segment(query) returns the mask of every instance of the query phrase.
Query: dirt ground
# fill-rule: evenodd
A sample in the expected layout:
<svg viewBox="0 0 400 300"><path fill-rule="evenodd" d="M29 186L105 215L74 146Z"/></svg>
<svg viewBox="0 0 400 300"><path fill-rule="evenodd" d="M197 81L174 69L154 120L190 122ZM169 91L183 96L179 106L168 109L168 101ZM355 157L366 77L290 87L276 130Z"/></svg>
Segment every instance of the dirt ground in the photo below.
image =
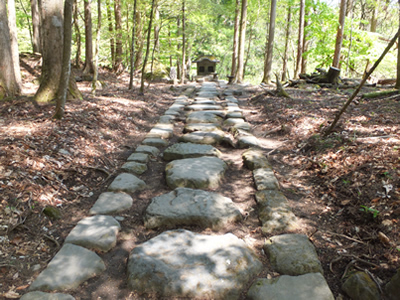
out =
<svg viewBox="0 0 400 300"><path fill-rule="evenodd" d="M341 290L342 277L354 269L367 270L383 288L399 267L400 241L399 230L400 202L399 160L400 142L400 96L362 100L350 107L333 134L324 138L321 132L353 90L349 89L331 89L308 85L301 88L287 89L292 99L274 97L267 94L259 87L247 87L245 92L239 99L247 120L253 125L255 135L261 140L279 145L266 151L282 189L302 225L300 232L308 235L315 246L324 269L326 279L335 296L341 299L347 299ZM58 251L67 235L79 220L88 215L89 209L118 173L121 166L164 112L185 87L158 83L151 84L144 96L127 89L128 79L126 74L117 77L104 70L99 75L105 86L94 96L90 96L90 82L78 82L79 87L84 95L84 101L67 102L66 117L60 121L53 120L54 105L36 105L30 100L36 89L37 61L25 58L25 63L32 67L31 74L23 68L24 96L0 103L0 294L3 298L16 299L26 292L27 287ZM126 263L131 249L166 229L148 230L143 227L143 212L153 197L169 191L164 178L165 161L156 157L149 165L149 170L141 177L150 187L134 195L134 206L128 211L118 216L124 217L117 247L105 254L98 253L106 263L107 271L99 277L89 280L77 289L69 292L77 299L153 299L152 295L138 296L126 287ZM243 239L253 248L265 265L263 276L277 276L270 268L261 248L266 237L261 233L254 196L254 186L251 172L243 168L241 160L242 149L222 148L223 157L230 165L225 181L216 191L233 199L243 213L245 220L218 232L192 227L185 228L198 232L213 234L231 232ZM57 207L62 218L48 216L43 212L46 206ZM178 120L175 125L176 137L182 132L183 120ZM367 88L363 93L377 88Z"/></svg>

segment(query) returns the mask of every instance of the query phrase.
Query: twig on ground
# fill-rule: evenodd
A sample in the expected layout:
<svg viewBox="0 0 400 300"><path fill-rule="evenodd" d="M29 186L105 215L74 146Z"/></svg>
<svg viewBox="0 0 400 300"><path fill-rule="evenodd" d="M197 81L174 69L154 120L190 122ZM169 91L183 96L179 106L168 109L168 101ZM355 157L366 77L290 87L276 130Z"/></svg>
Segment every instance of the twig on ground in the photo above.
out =
<svg viewBox="0 0 400 300"><path fill-rule="evenodd" d="M58 248L60 248L60 244L59 243L56 239L49 235L44 234L44 237L53 242L57 247Z"/></svg>
<svg viewBox="0 0 400 300"><path fill-rule="evenodd" d="M343 274L341 278L343 280L346 276L350 267L357 261L354 259L351 261L350 261L349 265L348 263Z"/></svg>
<svg viewBox="0 0 400 300"><path fill-rule="evenodd" d="M328 231L325 231L323 232L328 234L342 237L355 242L363 244L367 244L366 243L360 240L355 239L351 237L347 236L343 234L336 233Z"/></svg>

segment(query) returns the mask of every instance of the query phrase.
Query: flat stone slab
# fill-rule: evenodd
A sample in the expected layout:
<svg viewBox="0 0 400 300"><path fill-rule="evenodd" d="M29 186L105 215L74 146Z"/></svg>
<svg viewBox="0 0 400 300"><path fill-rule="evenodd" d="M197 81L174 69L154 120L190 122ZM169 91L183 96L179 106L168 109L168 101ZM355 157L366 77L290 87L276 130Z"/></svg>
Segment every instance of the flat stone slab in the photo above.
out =
<svg viewBox="0 0 400 300"><path fill-rule="evenodd" d="M235 124L234 123L233 128L240 129L246 131L251 131L252 127L251 124L250 124L246 122L241 123L243 122ZM237 119L235 120L239 120L241 119ZM234 120L236 119L231 119Z"/></svg>
<svg viewBox="0 0 400 300"><path fill-rule="evenodd" d="M150 130L147 136L150 137L157 137L167 139L171 138L173 135L173 124L162 124L158 123Z"/></svg>
<svg viewBox="0 0 400 300"><path fill-rule="evenodd" d="M171 109L167 109L169 110L165 111L164 115L180 116L178 115L180 115L180 111L179 110Z"/></svg>
<svg viewBox="0 0 400 300"><path fill-rule="evenodd" d="M192 110L198 111L215 110L222 110L222 106L218 105L202 104L192 104L187 106L187 109Z"/></svg>
<svg viewBox="0 0 400 300"><path fill-rule="evenodd" d="M190 123L192 124L187 124L184 128L183 132L186 133L188 133L196 131L201 131L206 132L211 131L222 130L220 126L218 124L208 123Z"/></svg>
<svg viewBox="0 0 400 300"><path fill-rule="evenodd" d="M68 243L66 243L50 262L45 270L43 270L29 288L30 291L36 290L47 291L59 291L77 288L80 284L89 279L102 273L106 268L104 263L100 257L95 253L80 246Z"/></svg>
<svg viewBox="0 0 400 300"><path fill-rule="evenodd" d="M265 156L262 151L254 149L250 149L250 150L245 151L242 155L243 162L246 167L251 170L254 170L260 168L271 168L270 164Z"/></svg>
<svg viewBox="0 0 400 300"><path fill-rule="evenodd" d="M229 119L230 118L242 118L243 120L243 113L241 112L230 112L225 116Z"/></svg>
<svg viewBox="0 0 400 300"><path fill-rule="evenodd" d="M90 210L88 214L94 215L98 215L102 214L104 215L117 213L130 208L133 203L132 197L124 193L105 192L100 195L98 199Z"/></svg>
<svg viewBox="0 0 400 300"><path fill-rule="evenodd" d="M279 183L275 176L274 172L272 168L261 168L253 170L253 177L258 191L263 190L279 190L280 188Z"/></svg>
<svg viewBox="0 0 400 300"><path fill-rule="evenodd" d="M199 111L195 112L189 113L186 119L186 123L188 124L195 123L208 123L217 124L221 123L222 119L221 117L214 113L212 112Z"/></svg>
<svg viewBox="0 0 400 300"><path fill-rule="evenodd" d="M185 188L178 188L169 193L153 198L146 211L144 224L148 228L155 228L163 226L170 228L181 225L195 225L216 230L222 228L229 223L233 223L242 219L241 214L230 198L228 198L216 193L193 189Z"/></svg>
<svg viewBox="0 0 400 300"><path fill-rule="evenodd" d="M195 233L185 230L174 230L165 232L156 237L133 249L129 257L128 270L128 286L139 293L157 293L159 297L185 297L203 299L238 299L241 293L253 276L257 275L262 270L262 264L247 246L244 241L231 234L209 236Z"/></svg>
<svg viewBox="0 0 400 300"><path fill-rule="evenodd" d="M212 99L201 97L196 97L194 102L192 103L195 104L206 104L215 105L216 103L216 101Z"/></svg>
<svg viewBox="0 0 400 300"><path fill-rule="evenodd" d="M310 273L319 273L323 274L323 270L315 249L313 245L305 235L297 234L285 234L271 237L265 242L264 249L268 255L273 269L283 275L290 275L295 276Z"/></svg>
<svg viewBox="0 0 400 300"><path fill-rule="evenodd" d="M121 169L122 171L138 175L143 174L148 169L146 164L133 161L129 161L122 165Z"/></svg>
<svg viewBox="0 0 400 300"><path fill-rule="evenodd" d="M286 198L283 193L277 190L264 190L262 191L258 191L255 195L259 210L259 218L262 224L262 231L265 233L270 234L277 231L293 231L299 228L297 217L293 213Z"/></svg>
<svg viewBox="0 0 400 300"><path fill-rule="evenodd" d="M219 93L215 90L211 91L213 90L209 90L207 91L200 91L197 95L198 97L211 98L216 97L218 94Z"/></svg>
<svg viewBox="0 0 400 300"><path fill-rule="evenodd" d="M172 115L164 115L159 118L159 123L162 124L170 124L174 121L176 117Z"/></svg>
<svg viewBox="0 0 400 300"><path fill-rule="evenodd" d="M84 247L88 249L93 249L98 251L107 252L111 249L116 245L118 231L121 229L120 224L116 221L114 217L110 216L100 215L94 215L96 216L87 217L78 222L76 226L70 232L65 241L65 243L69 243L77 245Z"/></svg>
<svg viewBox="0 0 400 300"><path fill-rule="evenodd" d="M164 152L163 156L164 160L169 161L180 159L191 158L206 156L210 156L221 157L221 152L217 149L210 145L206 145L190 143L177 143L167 148Z"/></svg>
<svg viewBox="0 0 400 300"><path fill-rule="evenodd" d="M227 95L229 96L226 96L225 100L226 98L226 100L234 103L238 103L238 102L237 98L231 95Z"/></svg>
<svg viewBox="0 0 400 300"><path fill-rule="evenodd" d="M114 180L110 185L108 189L108 191L112 191L116 192L120 191L129 193L133 193L146 187L146 183L142 180L138 178L134 175L127 173L120 173Z"/></svg>
<svg viewBox="0 0 400 300"><path fill-rule="evenodd" d="M229 118L227 119L223 122L224 127L225 126L232 126L238 124L245 123L244 119L236 118Z"/></svg>
<svg viewBox="0 0 400 300"><path fill-rule="evenodd" d="M200 189L215 188L219 186L227 167L226 163L222 160L216 157L205 157L182 159L173 161L167 164L166 169L166 180L169 187L173 189L180 187L196 188Z"/></svg>
<svg viewBox="0 0 400 300"><path fill-rule="evenodd" d="M197 131L185 134L178 139L181 142L187 142L201 144L213 145L220 144L224 139L226 135L224 131L220 130L215 130L213 131Z"/></svg>
<svg viewBox="0 0 400 300"><path fill-rule="evenodd" d="M143 145L147 145L157 147L166 147L168 145L168 141L165 140L160 138L149 138L151 137L144 139L142 142Z"/></svg>
<svg viewBox="0 0 400 300"><path fill-rule="evenodd" d="M24 295L19 299L22 300L74 300L76 299L72 296L68 294L56 293L47 293L39 291L33 291L35 292L30 292Z"/></svg>
<svg viewBox="0 0 400 300"><path fill-rule="evenodd" d="M146 164L149 160L149 155L146 153L142 153L134 152L136 153L132 153L128 158L127 161L133 161Z"/></svg>
<svg viewBox="0 0 400 300"><path fill-rule="evenodd" d="M252 148L260 147L260 143L257 137L254 136L250 134L248 135L242 135L237 138L237 147L241 149L246 148Z"/></svg>
<svg viewBox="0 0 400 300"><path fill-rule="evenodd" d="M259 279L254 282L247 295L249 300L328 300L333 300L335 299L324 277L319 273L311 273L303 275L294 276L283 275L279 277L270 279Z"/></svg>
<svg viewBox="0 0 400 300"><path fill-rule="evenodd" d="M137 153L145 153L153 156L156 157L160 154L160 150L156 147L147 145L141 145L137 147L135 151Z"/></svg>

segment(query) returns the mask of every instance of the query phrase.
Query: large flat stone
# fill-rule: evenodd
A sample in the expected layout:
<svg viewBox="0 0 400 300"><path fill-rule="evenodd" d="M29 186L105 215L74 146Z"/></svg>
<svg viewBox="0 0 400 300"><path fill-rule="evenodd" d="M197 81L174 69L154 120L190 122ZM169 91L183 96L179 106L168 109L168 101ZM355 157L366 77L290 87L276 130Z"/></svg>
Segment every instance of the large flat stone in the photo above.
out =
<svg viewBox="0 0 400 300"><path fill-rule="evenodd" d="M225 126L233 126L233 125L245 123L244 119L238 118L229 118L227 119L223 122L224 127Z"/></svg>
<svg viewBox="0 0 400 300"><path fill-rule="evenodd" d="M168 145L168 141L167 141L159 137L155 138L148 137L142 141L143 146L144 145L147 145L157 147L166 147Z"/></svg>
<svg viewBox="0 0 400 300"><path fill-rule="evenodd" d="M187 108L189 110L199 111L216 110L221 110L223 109L222 106L218 105L204 104L191 104L193 105L188 105Z"/></svg>
<svg viewBox="0 0 400 300"><path fill-rule="evenodd" d="M104 215L117 213L130 208L133 203L132 197L124 193L105 192L100 195L98 199L90 210L89 213L92 215L98 215L102 214Z"/></svg>
<svg viewBox="0 0 400 300"><path fill-rule="evenodd" d="M307 236L299 234L285 234L271 237L265 242L264 249L268 255L273 269L283 275L290 275L295 276L310 273L319 273L323 274L323 270L314 247L307 237Z"/></svg>
<svg viewBox="0 0 400 300"><path fill-rule="evenodd" d="M166 231L158 236L133 249L129 257L128 270L128 286L139 293L157 293L159 297L186 297L200 299L238 299L251 278L261 271L262 265L243 241L232 234L218 235L211 236L198 234L185 230Z"/></svg>
<svg viewBox="0 0 400 300"><path fill-rule="evenodd" d="M223 115L222 117L212 112L198 111L190 113L189 113L186 119L186 123L188 124L195 123L208 123L217 124L221 123Z"/></svg>
<svg viewBox="0 0 400 300"><path fill-rule="evenodd" d="M160 150L157 148L153 146L145 145L141 145L136 148L135 152L140 153L145 153L153 156L156 157L160 154Z"/></svg>
<svg viewBox="0 0 400 300"><path fill-rule="evenodd" d="M120 173L114 180L110 185L108 189L108 191L112 191L116 192L120 191L129 193L133 193L146 187L146 183L142 180L138 178L134 175L127 173Z"/></svg>
<svg viewBox="0 0 400 300"><path fill-rule="evenodd" d="M190 123L192 124L187 124L184 128L183 132L185 133L197 131L201 131L205 132L218 130L222 130L220 126L221 125L210 123Z"/></svg>
<svg viewBox="0 0 400 300"><path fill-rule="evenodd" d="M218 149L210 145L206 145L190 143L177 143L167 148L164 152L163 156L164 160L169 161L180 159L191 158L206 156L211 156L220 157L221 153Z"/></svg>
<svg viewBox="0 0 400 300"><path fill-rule="evenodd" d="M39 291L33 291L35 292L30 292L24 295L19 299L22 300L75 300L75 298L68 294L56 293L47 293Z"/></svg>
<svg viewBox="0 0 400 300"><path fill-rule="evenodd" d="M150 130L147 136L147 137L168 139L172 137L173 135L173 124L164 124L158 123Z"/></svg>
<svg viewBox="0 0 400 300"><path fill-rule="evenodd" d="M154 198L146 210L144 225L148 228L166 227L171 228L180 225L194 225L209 228L216 230L224 227L226 224L241 220L241 213L233 203L232 200L219 194L200 190L185 188L178 188L171 192Z"/></svg>
<svg viewBox="0 0 400 300"><path fill-rule="evenodd" d="M220 130L215 130L213 131L197 131L185 134L178 139L181 142L187 142L200 144L215 145L220 144L224 139L226 135L224 131Z"/></svg>
<svg viewBox="0 0 400 300"><path fill-rule="evenodd" d="M242 149L245 148L252 148L260 147L260 143L257 137L254 136L250 134L245 134L247 135L241 135L236 139L238 140L237 144L238 148Z"/></svg>
<svg viewBox="0 0 400 300"><path fill-rule="evenodd" d="M88 249L72 244L66 243L50 262L45 270L43 270L29 288L30 291L36 290L47 291L59 291L76 288L83 282L102 273L106 268L104 263L98 255Z"/></svg>
<svg viewBox="0 0 400 300"><path fill-rule="evenodd" d="M319 273L311 273L298 276L291 276L285 275L271 279L259 279L254 282L247 295L249 300L333 300L335 299L324 277Z"/></svg>
<svg viewBox="0 0 400 300"><path fill-rule="evenodd" d="M257 190L279 190L279 183L275 176L274 172L272 168L261 168L253 170L253 176L256 186Z"/></svg>
<svg viewBox="0 0 400 300"><path fill-rule="evenodd" d="M116 245L118 231L121 229L120 224L116 221L114 217L110 216L100 215L95 216L87 217L78 222L76 226L70 232L65 241L67 243L78 245L84 247L88 249L93 249L98 251L107 252L111 249Z"/></svg>
<svg viewBox="0 0 400 300"><path fill-rule="evenodd" d="M166 180L169 187L173 189L178 187L199 188L199 189L216 188L219 186L227 167L226 163L217 157L201 157L197 158L192 158L177 160L168 163L166 167Z"/></svg>
<svg viewBox="0 0 400 300"><path fill-rule="evenodd" d="M254 149L249 149L242 154L243 163L248 169L253 170L260 168L271 168L267 158L265 156L262 151Z"/></svg>
<svg viewBox="0 0 400 300"><path fill-rule="evenodd" d="M129 161L122 165L121 169L122 171L138 175L140 175L147 171L147 169L148 169L146 164L133 161Z"/></svg>
<svg viewBox="0 0 400 300"><path fill-rule="evenodd" d="M132 153L128 158L127 161L133 161L146 164L149 160L149 155L150 154L144 153L134 152L136 153Z"/></svg>

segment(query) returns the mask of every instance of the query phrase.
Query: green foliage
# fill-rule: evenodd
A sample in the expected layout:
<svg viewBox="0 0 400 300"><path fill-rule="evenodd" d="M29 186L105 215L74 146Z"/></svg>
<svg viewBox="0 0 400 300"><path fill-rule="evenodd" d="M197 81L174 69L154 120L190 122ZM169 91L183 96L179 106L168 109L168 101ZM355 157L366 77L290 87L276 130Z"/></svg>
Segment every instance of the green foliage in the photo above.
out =
<svg viewBox="0 0 400 300"><path fill-rule="evenodd" d="M369 207L365 205L361 205L360 211L362 211L369 215L372 215L373 218L376 218L379 214L380 213L379 210L372 208L374 207Z"/></svg>

